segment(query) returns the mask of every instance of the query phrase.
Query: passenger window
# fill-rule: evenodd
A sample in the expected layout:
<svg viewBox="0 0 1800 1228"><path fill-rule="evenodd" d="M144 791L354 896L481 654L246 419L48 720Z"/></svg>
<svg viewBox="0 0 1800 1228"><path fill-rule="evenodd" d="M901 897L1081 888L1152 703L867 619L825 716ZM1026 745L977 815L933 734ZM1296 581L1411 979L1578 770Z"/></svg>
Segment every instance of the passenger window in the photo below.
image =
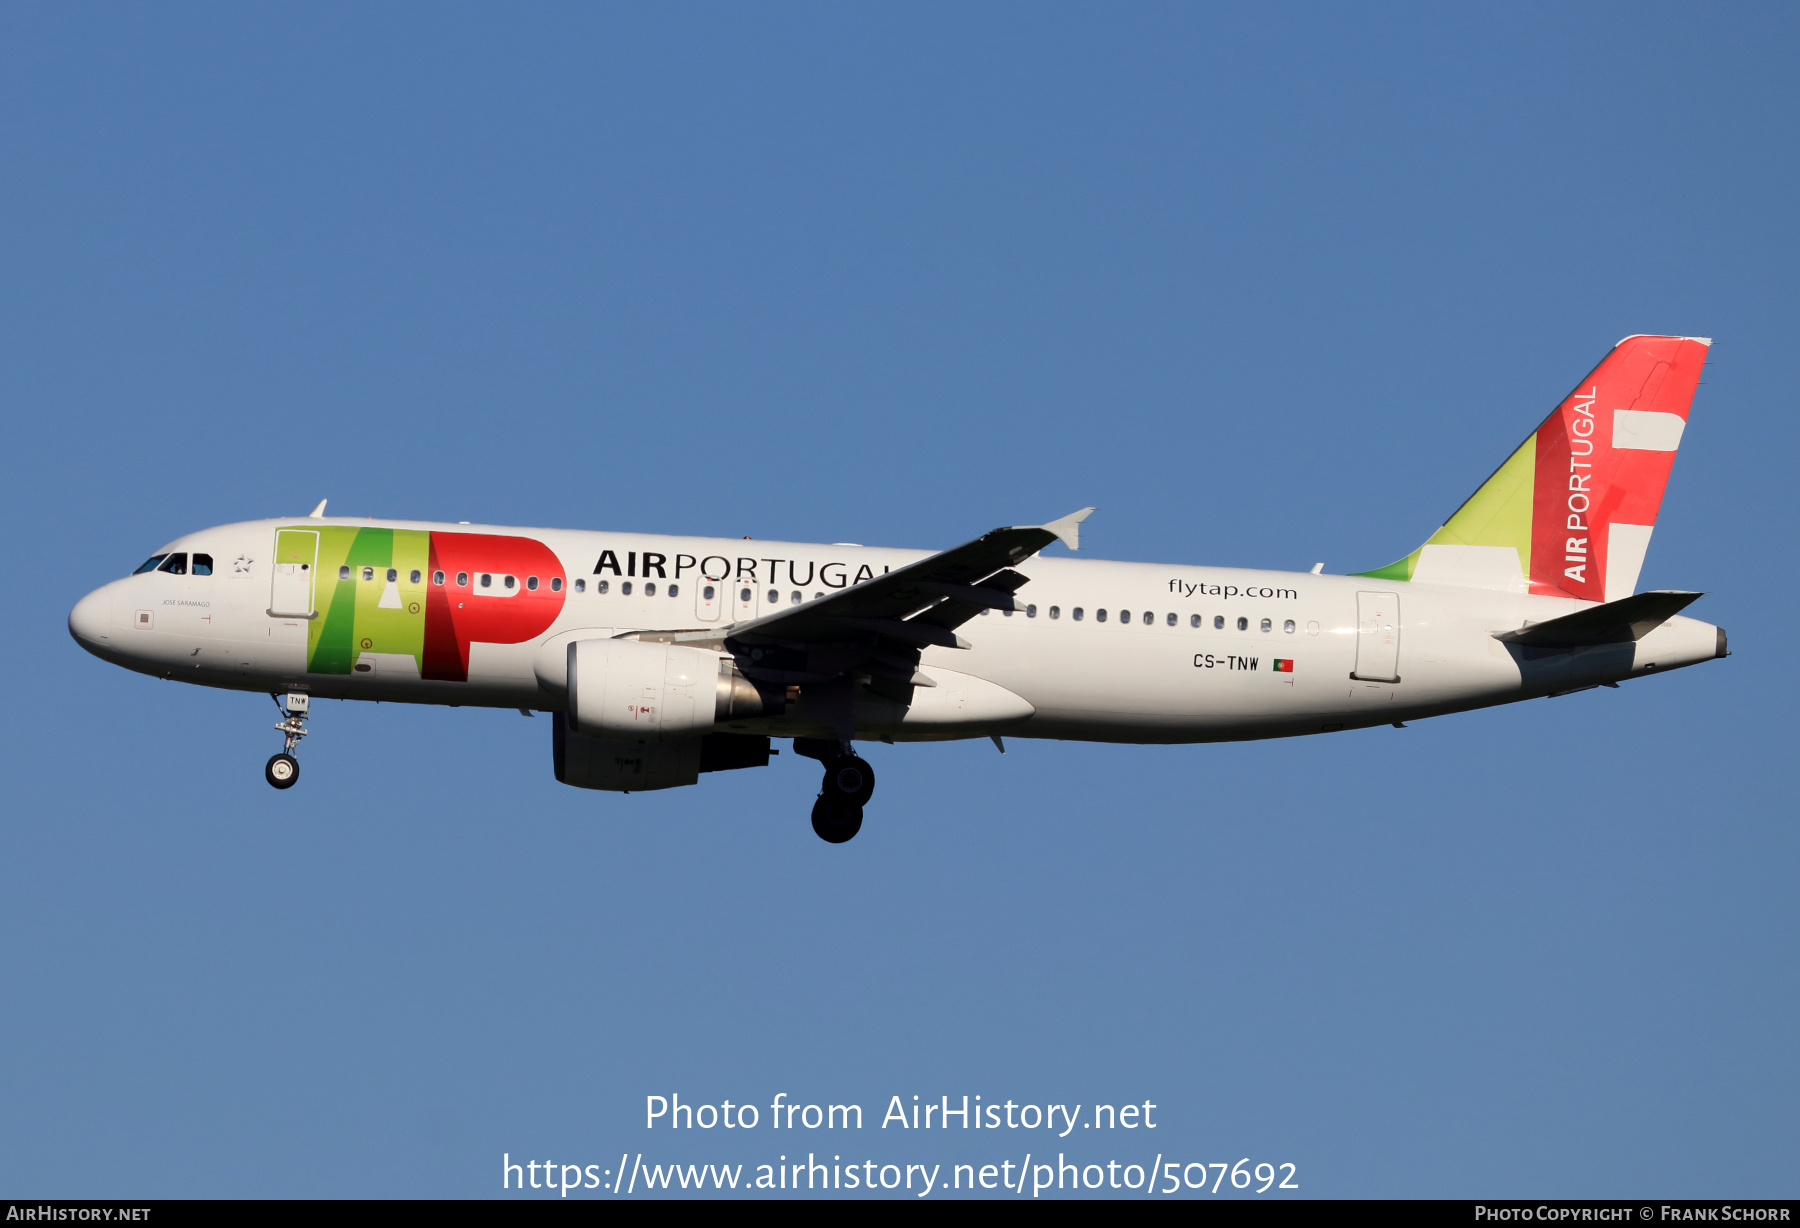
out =
<svg viewBox="0 0 1800 1228"><path fill-rule="evenodd" d="M366 566L362 568L362 581L372 581L374 577L374 568Z"/></svg>
<svg viewBox="0 0 1800 1228"><path fill-rule="evenodd" d="M1296 624L1294 620L1289 619L1284 621L1283 629L1284 633L1293 634L1296 629Z"/></svg>
<svg viewBox="0 0 1800 1228"><path fill-rule="evenodd" d="M183 553L174 553L167 556L159 570L167 574L183 575L187 573L187 555Z"/></svg>
<svg viewBox="0 0 1800 1228"><path fill-rule="evenodd" d="M1054 620L1060 619L1060 607L1052 605L1049 609L1048 613L1050 618Z"/></svg>
<svg viewBox="0 0 1800 1228"><path fill-rule="evenodd" d="M1072 611L1072 620L1079 621L1083 620L1084 614L1083 608L1079 607L1075 607Z"/></svg>
<svg viewBox="0 0 1800 1228"><path fill-rule="evenodd" d="M438 586L442 586L445 582L445 573L441 570L435 570L432 574L432 584Z"/></svg>
<svg viewBox="0 0 1800 1228"><path fill-rule="evenodd" d="M560 592L563 588L563 581L561 577L553 577L550 582L550 588L552 592Z"/></svg>
<svg viewBox="0 0 1800 1228"><path fill-rule="evenodd" d="M647 582L644 586L644 593L647 597L656 595L656 586L654 582Z"/></svg>
<svg viewBox="0 0 1800 1228"><path fill-rule="evenodd" d="M347 581L351 579L351 568L347 565L339 567L339 575L338 577L340 581Z"/></svg>
<svg viewBox="0 0 1800 1228"><path fill-rule="evenodd" d="M779 603L779 594L777 590L770 589L767 594L767 601L771 606Z"/></svg>
<svg viewBox="0 0 1800 1228"><path fill-rule="evenodd" d="M1225 628L1225 618L1222 616L1215 616L1213 622L1214 629L1219 630Z"/></svg>
<svg viewBox="0 0 1800 1228"><path fill-rule="evenodd" d="M988 609L984 608L978 611L978 615L985 616L992 612Z"/></svg>
<svg viewBox="0 0 1800 1228"><path fill-rule="evenodd" d="M1307 634L1315 636L1320 633L1320 626L1318 622L1314 621L1309 621L1307 625Z"/></svg>
<svg viewBox="0 0 1800 1228"><path fill-rule="evenodd" d="M667 595L673 598L679 596L679 586L675 584L669 584L667 587Z"/></svg>
<svg viewBox="0 0 1800 1228"><path fill-rule="evenodd" d="M715 599L715 588L711 585L703 586L703 599L710 602Z"/></svg>
<svg viewBox="0 0 1800 1228"><path fill-rule="evenodd" d="M1272 631L1273 624L1271 619L1267 618L1263 618L1260 622L1260 630L1265 633Z"/></svg>
<svg viewBox="0 0 1800 1228"><path fill-rule="evenodd" d="M390 583L397 582L398 578L398 573L397 569L389 568L386 573L386 580Z"/></svg>
<svg viewBox="0 0 1800 1228"><path fill-rule="evenodd" d="M503 581L504 587L508 590L513 590L516 586L516 578L509 574L503 577Z"/></svg>
<svg viewBox="0 0 1800 1228"><path fill-rule="evenodd" d="M800 605L803 601L803 593L795 591L791 593L790 600L790 605Z"/></svg>
<svg viewBox="0 0 1800 1228"><path fill-rule="evenodd" d="M577 578L573 585L574 591L578 593L585 592L586 586L584 578Z"/></svg>
<svg viewBox="0 0 1800 1228"><path fill-rule="evenodd" d="M625 596L631 595L634 587L630 581L624 581L621 586L621 594Z"/></svg>
<svg viewBox="0 0 1800 1228"><path fill-rule="evenodd" d="M741 603L748 604L752 599L752 592L749 588L745 588L740 591L739 599Z"/></svg>
<svg viewBox="0 0 1800 1228"><path fill-rule="evenodd" d="M132 573L134 575L154 571L167 556L162 554L158 554L150 557Z"/></svg>
<svg viewBox="0 0 1800 1228"><path fill-rule="evenodd" d="M1108 614L1107 609L1101 608L1096 611L1095 616L1097 622L1104 622L1107 620Z"/></svg>
<svg viewBox="0 0 1800 1228"><path fill-rule="evenodd" d="M1195 629L1202 627L1202 616L1198 614L1194 614L1190 616L1190 626Z"/></svg>
<svg viewBox="0 0 1800 1228"><path fill-rule="evenodd" d="M455 584L459 587L466 587L469 582L469 573L461 572L456 574Z"/></svg>
<svg viewBox="0 0 1800 1228"><path fill-rule="evenodd" d="M825 595L821 592L815 592L813 600L821 599Z"/></svg>
<svg viewBox="0 0 1800 1228"><path fill-rule="evenodd" d="M1239 617L1236 622L1236 626L1239 631L1244 631L1248 629L1248 619L1244 617Z"/></svg>
<svg viewBox="0 0 1800 1228"><path fill-rule="evenodd" d="M213 572L213 559L209 554L195 553L192 557L192 574L198 576L210 576Z"/></svg>
<svg viewBox="0 0 1800 1228"><path fill-rule="evenodd" d="M1037 607L1033 604L1028 604L1025 612L1027 618L1035 618L1037 615Z"/></svg>
<svg viewBox="0 0 1800 1228"><path fill-rule="evenodd" d="M1166 625L1173 627L1177 625L1178 619L1176 614L1172 612L1166 616Z"/></svg>
<svg viewBox="0 0 1800 1228"><path fill-rule="evenodd" d="M1145 611L1142 615L1142 624L1148 626L1154 624L1154 614L1150 611Z"/></svg>
<svg viewBox="0 0 1800 1228"><path fill-rule="evenodd" d="M479 586L485 588L492 587L492 577L491 573L481 573L479 577Z"/></svg>
<svg viewBox="0 0 1800 1228"><path fill-rule="evenodd" d="M420 572L415 571L410 571L406 573L406 582L409 584L418 584Z"/></svg>
<svg viewBox="0 0 1800 1228"><path fill-rule="evenodd" d="M608 593L610 585L608 580L598 580L595 585L595 591L597 595L603 595Z"/></svg>
<svg viewBox="0 0 1800 1228"><path fill-rule="evenodd" d="M539 579L535 576L531 576L527 578L526 587L528 591L536 591L539 586Z"/></svg>

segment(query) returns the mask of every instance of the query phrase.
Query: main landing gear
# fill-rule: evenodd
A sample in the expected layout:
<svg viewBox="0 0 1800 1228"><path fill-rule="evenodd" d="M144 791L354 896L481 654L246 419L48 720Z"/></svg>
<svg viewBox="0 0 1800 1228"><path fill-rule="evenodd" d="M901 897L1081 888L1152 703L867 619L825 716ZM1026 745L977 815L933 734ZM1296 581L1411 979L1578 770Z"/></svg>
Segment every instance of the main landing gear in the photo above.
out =
<svg viewBox="0 0 1800 1228"><path fill-rule="evenodd" d="M796 738L795 746L796 753L822 761L825 768L821 791L812 809L812 826L817 836L831 843L843 843L856 836L862 824L863 808L874 792L875 778L872 766L855 754L850 744L816 739Z"/></svg>
<svg viewBox="0 0 1800 1228"><path fill-rule="evenodd" d="M300 768L294 753L300 741L306 734L305 722L309 714L309 697L306 693L292 692L286 696L285 706L280 697L272 695L283 718L275 729L285 735L284 751L271 757L265 766L265 778L270 785L278 789L288 789L298 782Z"/></svg>

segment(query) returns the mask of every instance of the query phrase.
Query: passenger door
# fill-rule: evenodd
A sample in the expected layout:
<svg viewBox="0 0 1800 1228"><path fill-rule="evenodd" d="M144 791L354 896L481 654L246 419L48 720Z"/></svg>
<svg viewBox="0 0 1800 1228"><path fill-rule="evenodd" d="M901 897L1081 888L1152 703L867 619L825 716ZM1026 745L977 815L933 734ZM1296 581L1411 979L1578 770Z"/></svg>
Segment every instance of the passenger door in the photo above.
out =
<svg viewBox="0 0 1800 1228"><path fill-rule="evenodd" d="M1400 682L1397 671L1400 620L1397 593L1358 592L1358 629L1355 670L1351 677L1359 680L1381 682Z"/></svg>
<svg viewBox="0 0 1800 1228"><path fill-rule="evenodd" d="M315 612L314 604L319 534L316 530L282 529L277 532L272 570L272 584L269 614L280 617L312 618Z"/></svg>

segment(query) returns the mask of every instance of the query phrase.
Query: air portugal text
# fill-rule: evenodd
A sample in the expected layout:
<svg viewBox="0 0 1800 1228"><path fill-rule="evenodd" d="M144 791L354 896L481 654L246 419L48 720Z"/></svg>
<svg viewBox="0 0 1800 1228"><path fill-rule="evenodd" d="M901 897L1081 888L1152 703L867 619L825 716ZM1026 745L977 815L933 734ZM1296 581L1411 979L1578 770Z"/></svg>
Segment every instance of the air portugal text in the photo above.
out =
<svg viewBox="0 0 1800 1228"><path fill-rule="evenodd" d="M818 564L811 560L761 557L698 556L677 552L672 565L667 554L651 551L625 551L622 565L617 550L605 549L600 554L591 574L630 578L680 579L692 568L707 580L722 582L728 578L751 583L781 583L781 566L786 563L786 582L799 588L817 583L826 588L839 589L871 579L877 574L870 564L861 564L852 574L847 563L835 561ZM767 571L759 574L758 564L767 564ZM890 567L883 565L882 574L888 573ZM673 577L667 570L673 566Z"/></svg>

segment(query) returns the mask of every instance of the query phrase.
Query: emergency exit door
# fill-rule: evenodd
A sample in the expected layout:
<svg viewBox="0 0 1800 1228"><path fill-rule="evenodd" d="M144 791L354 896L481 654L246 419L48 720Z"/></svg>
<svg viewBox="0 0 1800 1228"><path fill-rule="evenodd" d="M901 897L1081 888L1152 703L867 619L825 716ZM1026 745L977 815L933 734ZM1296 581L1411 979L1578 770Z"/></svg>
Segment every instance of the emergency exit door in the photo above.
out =
<svg viewBox="0 0 1800 1228"><path fill-rule="evenodd" d="M1383 682L1400 682L1397 670L1400 629L1398 594L1360 591L1357 595L1358 611L1358 628L1355 670L1351 676L1359 680Z"/></svg>
<svg viewBox="0 0 1800 1228"><path fill-rule="evenodd" d="M733 614L733 622L749 621L757 617L760 603L758 585L755 580L746 581L740 578L732 583L731 594L734 599Z"/></svg>
<svg viewBox="0 0 1800 1228"><path fill-rule="evenodd" d="M729 600L729 585L724 579L710 579L702 574L694 587L696 599L695 618L702 622L716 622Z"/></svg>
<svg viewBox="0 0 1800 1228"><path fill-rule="evenodd" d="M290 530L278 530L276 537L269 614L280 617L311 618L315 612L316 577L319 534L317 530Z"/></svg>

